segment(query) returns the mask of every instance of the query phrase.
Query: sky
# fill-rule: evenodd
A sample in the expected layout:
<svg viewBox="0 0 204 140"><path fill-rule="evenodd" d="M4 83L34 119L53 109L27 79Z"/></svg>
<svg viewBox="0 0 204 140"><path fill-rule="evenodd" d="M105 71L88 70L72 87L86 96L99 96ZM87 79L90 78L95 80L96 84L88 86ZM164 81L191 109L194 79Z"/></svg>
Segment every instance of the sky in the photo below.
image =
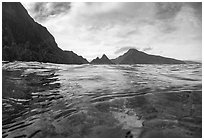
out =
<svg viewBox="0 0 204 140"><path fill-rule="evenodd" d="M105 2L95 2L84 3L78 2L74 3L64 2L23 2L24 7L28 10L28 12L35 21L45 26L54 37L59 47L64 50L69 50L75 52L75 53L84 57L89 61L97 57L101 57L104 53L111 59L115 58L121 55L131 48L135 48L146 53L156 55L184 60L202 60L202 3L167 2L163 3L153 2Z"/></svg>

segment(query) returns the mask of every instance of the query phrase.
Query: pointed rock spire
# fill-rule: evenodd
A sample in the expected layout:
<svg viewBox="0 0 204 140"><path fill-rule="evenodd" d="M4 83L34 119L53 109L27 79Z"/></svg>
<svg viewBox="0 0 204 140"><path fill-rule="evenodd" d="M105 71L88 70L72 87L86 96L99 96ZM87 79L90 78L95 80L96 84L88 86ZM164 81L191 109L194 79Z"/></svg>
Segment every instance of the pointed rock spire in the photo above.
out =
<svg viewBox="0 0 204 140"><path fill-rule="evenodd" d="M98 56L97 58L92 60L91 63L92 64L114 64L104 53L103 55L99 60Z"/></svg>

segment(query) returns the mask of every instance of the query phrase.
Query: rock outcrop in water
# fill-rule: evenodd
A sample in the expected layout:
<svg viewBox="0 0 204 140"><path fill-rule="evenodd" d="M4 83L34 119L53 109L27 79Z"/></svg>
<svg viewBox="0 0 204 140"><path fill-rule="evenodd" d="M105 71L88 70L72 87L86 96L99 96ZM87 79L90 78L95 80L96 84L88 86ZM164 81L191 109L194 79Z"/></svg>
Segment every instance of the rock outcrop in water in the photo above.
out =
<svg viewBox="0 0 204 140"><path fill-rule="evenodd" d="M126 53L122 55L115 59L112 59L113 62L117 64L185 64L185 62L178 60L170 58L162 57L163 56L150 55L143 52L139 51L135 49L129 49Z"/></svg>
<svg viewBox="0 0 204 140"><path fill-rule="evenodd" d="M71 51L64 51L58 47L53 36L49 32L46 28L34 21L30 16L24 7L20 3L12 2L3 2L2 5L2 56L3 60L10 61L16 61L14 60L23 61L29 61L50 62L54 63L75 64L79 64L88 63L88 61L82 57L76 54Z"/></svg>
<svg viewBox="0 0 204 140"><path fill-rule="evenodd" d="M93 64L114 64L104 53L103 55L99 60L98 56L97 58L92 60L90 63Z"/></svg>

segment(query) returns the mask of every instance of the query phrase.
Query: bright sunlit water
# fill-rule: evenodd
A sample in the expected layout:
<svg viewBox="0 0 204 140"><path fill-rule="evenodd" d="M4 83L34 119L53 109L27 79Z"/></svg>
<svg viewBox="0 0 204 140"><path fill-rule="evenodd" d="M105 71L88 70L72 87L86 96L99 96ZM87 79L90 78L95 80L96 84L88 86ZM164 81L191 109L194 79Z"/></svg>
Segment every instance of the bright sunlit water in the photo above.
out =
<svg viewBox="0 0 204 140"><path fill-rule="evenodd" d="M2 137L109 137L197 137L201 137L202 131L202 64L168 65L72 65L32 62L12 62L8 63L4 62L2 68L2 132Z"/></svg>

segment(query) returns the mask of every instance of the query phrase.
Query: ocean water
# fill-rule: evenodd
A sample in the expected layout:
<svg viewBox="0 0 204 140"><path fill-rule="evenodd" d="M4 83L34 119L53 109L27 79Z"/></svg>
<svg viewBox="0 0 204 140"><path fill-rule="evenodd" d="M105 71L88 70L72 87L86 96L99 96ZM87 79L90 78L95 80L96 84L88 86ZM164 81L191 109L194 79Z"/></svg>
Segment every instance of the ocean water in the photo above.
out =
<svg viewBox="0 0 204 140"><path fill-rule="evenodd" d="M99 138L103 137L105 138L146 137L202 137L202 64L164 65L70 65L34 62L3 62L2 67L2 137L45 137L49 138L54 137L69 137L79 138L90 137Z"/></svg>

